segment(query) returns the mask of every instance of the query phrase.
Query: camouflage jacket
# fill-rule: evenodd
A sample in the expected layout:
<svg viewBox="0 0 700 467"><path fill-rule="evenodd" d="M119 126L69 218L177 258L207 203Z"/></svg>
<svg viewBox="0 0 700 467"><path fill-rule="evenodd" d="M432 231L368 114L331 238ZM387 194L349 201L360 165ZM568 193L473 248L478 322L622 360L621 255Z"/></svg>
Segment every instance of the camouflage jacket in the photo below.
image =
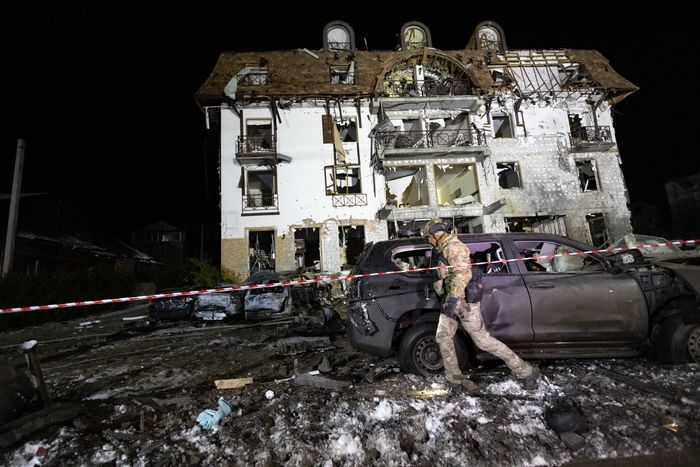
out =
<svg viewBox="0 0 700 467"><path fill-rule="evenodd" d="M446 277L441 274L444 271L439 271L439 277L444 277L447 295L454 296L461 299L465 299L465 290L472 276L470 258L470 253L468 247L460 241L457 235L453 234L446 237L443 237L437 246L438 251L451 267L447 272ZM436 284L435 289L438 290L442 284Z"/></svg>

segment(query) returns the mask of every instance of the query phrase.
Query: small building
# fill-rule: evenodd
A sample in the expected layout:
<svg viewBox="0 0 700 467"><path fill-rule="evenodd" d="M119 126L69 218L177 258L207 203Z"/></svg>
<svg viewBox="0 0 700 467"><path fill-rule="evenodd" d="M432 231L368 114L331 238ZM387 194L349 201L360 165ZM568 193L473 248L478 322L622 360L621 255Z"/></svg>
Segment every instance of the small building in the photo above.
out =
<svg viewBox="0 0 700 467"><path fill-rule="evenodd" d="M15 274L33 275L47 272L95 270L116 272L136 276L142 271L158 263L154 258L132 247L97 227L96 222L84 216L69 202L48 193L35 193L21 195L15 245L15 249L11 272ZM0 217L7 219L11 195L0 195ZM1 233L0 258L4 257L6 229Z"/></svg>
<svg viewBox="0 0 700 467"><path fill-rule="evenodd" d="M151 256L161 263L167 265L174 266L178 266L182 265L186 256L186 246L187 236L185 230L171 225L162 221L157 221L131 233L131 237L133 246Z"/></svg>
<svg viewBox="0 0 700 467"><path fill-rule="evenodd" d="M449 219L462 232L542 231L562 234L601 246L630 232L630 216L612 119L611 107L638 89L614 70L606 58L595 50L509 48L503 29L489 20L478 24L462 50L436 49L430 29L416 20L402 25L400 51L357 50L353 28L343 21L332 21L322 29L323 50L296 49L261 52L223 52L207 80L195 94L209 124L220 131L221 267L243 275L261 266L284 270L306 267L332 272L352 266L364 243L414 233L432 216Z"/></svg>

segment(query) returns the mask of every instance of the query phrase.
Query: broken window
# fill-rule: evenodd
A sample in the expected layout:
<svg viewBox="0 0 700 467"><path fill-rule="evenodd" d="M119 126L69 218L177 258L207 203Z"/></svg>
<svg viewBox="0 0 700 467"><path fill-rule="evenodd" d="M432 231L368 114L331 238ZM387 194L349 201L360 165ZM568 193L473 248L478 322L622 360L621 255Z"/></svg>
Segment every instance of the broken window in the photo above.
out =
<svg viewBox="0 0 700 467"><path fill-rule="evenodd" d="M500 187L506 189L522 187L520 175L519 162L505 162L503 163L497 163L497 169L499 184Z"/></svg>
<svg viewBox="0 0 700 467"><path fill-rule="evenodd" d="M364 248L365 238L364 226L339 226L339 233L340 255L340 264L343 265L341 269L349 269L349 266L354 266L358 257Z"/></svg>
<svg viewBox="0 0 700 467"><path fill-rule="evenodd" d="M506 225L506 231L511 232L531 232L548 233L567 236L567 228L564 216L532 216L530 217L516 217L504 218Z"/></svg>
<svg viewBox="0 0 700 467"><path fill-rule="evenodd" d="M492 119L493 131L494 138L513 138L514 136L511 123L510 116L508 115L492 115Z"/></svg>
<svg viewBox="0 0 700 467"><path fill-rule="evenodd" d="M479 202L479 193L475 167L473 164L450 164L448 165L434 165L434 171L438 204L445 205L462 205L477 202Z"/></svg>
<svg viewBox="0 0 700 467"><path fill-rule="evenodd" d="M592 242L593 245L599 248L607 245L608 241L608 236L603 214L601 213L591 213L586 215L586 219L588 224Z"/></svg>
<svg viewBox="0 0 700 467"><path fill-rule="evenodd" d="M402 50L408 50L418 48L422 48L428 46L428 35L425 29L417 25L411 25L404 28L402 32Z"/></svg>
<svg viewBox="0 0 700 467"><path fill-rule="evenodd" d="M360 177L360 165L334 165L325 167L326 195L349 194L357 194L362 193Z"/></svg>
<svg viewBox="0 0 700 467"><path fill-rule="evenodd" d="M294 230L295 246L295 260L298 268L312 268L315 270L320 270L320 234L318 228L299 228Z"/></svg>
<svg viewBox="0 0 700 467"><path fill-rule="evenodd" d="M249 269L251 274L263 270L274 270L275 266L275 255L274 230L256 230L248 232L249 254Z"/></svg>
<svg viewBox="0 0 700 467"><path fill-rule="evenodd" d="M427 178L424 166L404 166L400 167L387 167L385 171L385 186L387 205L402 207L429 205L429 194Z"/></svg>
<svg viewBox="0 0 700 467"><path fill-rule="evenodd" d="M272 123L270 119L247 119L245 123L245 128L246 132L245 137L246 152L261 151L265 151L273 148Z"/></svg>
<svg viewBox="0 0 700 467"><path fill-rule="evenodd" d="M484 273L490 274L509 273L509 267L507 263L498 263L498 261L505 259L502 247L498 242L468 242L467 245L470 252L470 258L472 263L492 263L490 264L479 264L478 267L481 268Z"/></svg>
<svg viewBox="0 0 700 467"><path fill-rule="evenodd" d="M276 166L262 166L260 167L244 167L244 174L243 197L243 211L248 211L264 209L277 208L276 177Z"/></svg>
<svg viewBox="0 0 700 467"><path fill-rule="evenodd" d="M497 51L504 50L500 39L500 35L499 31L495 28L490 26L484 26L478 29L477 38L478 39L477 43L479 49L485 49Z"/></svg>
<svg viewBox="0 0 700 467"><path fill-rule="evenodd" d="M355 77L356 76L355 69L355 62L352 62L348 65L331 65L330 68L331 85L347 85L356 84Z"/></svg>
<svg viewBox="0 0 700 467"><path fill-rule="evenodd" d="M401 270L405 270L428 267L431 267L432 249L428 248L416 248L415 246L407 247L397 247L392 253L392 260Z"/></svg>
<svg viewBox="0 0 700 467"><path fill-rule="evenodd" d="M581 190L584 192L591 191L597 191L599 188L597 177L597 168L594 160L578 160L576 163Z"/></svg>
<svg viewBox="0 0 700 467"><path fill-rule="evenodd" d="M340 121L336 120L335 124L338 131L341 142L345 143L358 141L357 132L357 125L356 121L352 120L344 120Z"/></svg>
<svg viewBox="0 0 700 467"><path fill-rule="evenodd" d="M242 86L262 86L270 84L270 75L268 69L252 69L239 78L238 84Z"/></svg>
<svg viewBox="0 0 700 467"><path fill-rule="evenodd" d="M592 256L581 254L582 250L555 242L535 240L514 241L520 258L537 258L523 261L524 265L529 272L562 273L587 272L599 272L605 270L605 266L598 260Z"/></svg>

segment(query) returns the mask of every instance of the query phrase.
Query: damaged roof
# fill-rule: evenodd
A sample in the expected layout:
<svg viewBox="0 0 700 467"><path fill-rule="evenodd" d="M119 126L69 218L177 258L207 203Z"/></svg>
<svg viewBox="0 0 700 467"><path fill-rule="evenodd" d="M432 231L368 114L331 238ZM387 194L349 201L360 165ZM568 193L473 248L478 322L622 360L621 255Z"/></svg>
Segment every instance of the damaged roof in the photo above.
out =
<svg viewBox="0 0 700 467"><path fill-rule="evenodd" d="M246 67L259 68L268 71L269 81L264 85L249 85L237 84L236 99L267 99L271 97L303 98L324 97L373 97L377 95L377 80L400 61L430 56L436 56L453 60L463 66L475 87L486 92L492 91L494 83L488 68L491 51L469 49L446 51L430 48L403 51L350 51L334 52L312 51L306 49L284 50L261 52L222 52L210 75L194 95L200 104L217 103L226 98L224 89L234 76ZM638 88L617 73L602 54L594 50L572 50L564 51L571 61L582 63L596 85L609 90L620 100ZM355 84L331 84L330 71L331 66L348 66L354 59L355 65Z"/></svg>

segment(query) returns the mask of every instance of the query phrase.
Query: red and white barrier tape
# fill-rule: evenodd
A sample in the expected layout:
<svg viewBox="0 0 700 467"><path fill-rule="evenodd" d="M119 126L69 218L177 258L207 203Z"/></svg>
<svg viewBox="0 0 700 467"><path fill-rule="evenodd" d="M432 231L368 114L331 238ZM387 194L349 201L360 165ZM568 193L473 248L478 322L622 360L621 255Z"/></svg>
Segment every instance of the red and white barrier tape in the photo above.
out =
<svg viewBox="0 0 700 467"><path fill-rule="evenodd" d="M331 276L309 279L260 284L249 284L198 290L156 294L108 299L81 301L56 304L6 308L0 309L1 314L40 310L59 309L104 304L149 300L163 298L196 295L221 292L228 292L273 287L325 283L343 280L352 280L357 278L398 274L409 272L427 271L447 268L451 266L439 266L435 267L417 268L403 270L347 275ZM584 255L594 253L612 253L636 249L655 248L670 245L700 244L700 239L694 240L682 240L629 247L610 248L568 253L562 253L546 255L473 263L473 265L502 264L513 262L543 259L551 259L557 257Z"/></svg>

